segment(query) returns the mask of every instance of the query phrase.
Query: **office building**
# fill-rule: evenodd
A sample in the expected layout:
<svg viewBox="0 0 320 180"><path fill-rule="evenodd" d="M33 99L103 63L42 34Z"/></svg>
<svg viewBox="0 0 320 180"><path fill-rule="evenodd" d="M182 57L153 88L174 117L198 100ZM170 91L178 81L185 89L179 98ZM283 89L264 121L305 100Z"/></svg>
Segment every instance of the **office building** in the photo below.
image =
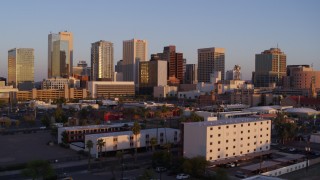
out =
<svg viewBox="0 0 320 180"><path fill-rule="evenodd" d="M241 69L240 65L235 65L233 69L226 72L226 80L241 80Z"/></svg>
<svg viewBox="0 0 320 180"><path fill-rule="evenodd" d="M182 84L184 80L185 64L186 60L184 59L183 58L183 53L177 53L176 51L176 47L173 45L168 46L164 47L163 53L158 53L159 58L163 60L166 60L168 64L168 76L169 84L174 85ZM177 80L178 84L174 82L176 82Z"/></svg>
<svg viewBox="0 0 320 180"><path fill-rule="evenodd" d="M55 77L67 77L72 76L73 64L73 34L70 32L64 31L66 32L59 32L59 34L50 33L48 36L48 78Z"/></svg>
<svg viewBox="0 0 320 180"><path fill-rule="evenodd" d="M260 54L256 54L255 57L255 68L254 79L253 79L255 88L256 87L268 87L281 86L282 84L282 77L286 75L286 55L278 48L273 48L264 51Z"/></svg>
<svg viewBox="0 0 320 180"><path fill-rule="evenodd" d="M209 83L210 81L210 77L214 72L221 71L221 80L224 80L225 70L225 49L223 48L217 48L214 47L210 48L206 48L198 49L198 82L204 82Z"/></svg>
<svg viewBox="0 0 320 180"><path fill-rule="evenodd" d="M111 99L109 98L129 97L134 97L135 95L135 86L134 82L123 82L103 81L89 81L88 84L88 90L91 98L106 98Z"/></svg>
<svg viewBox="0 0 320 180"><path fill-rule="evenodd" d="M284 88L295 89L308 89L310 88L312 83L314 83L315 89L319 90L320 88L320 71L316 71L311 67L308 65L288 65L287 68L287 74L284 78Z"/></svg>
<svg viewBox="0 0 320 180"><path fill-rule="evenodd" d="M102 80L111 81L112 81L114 71L114 67L113 63L114 59L114 54L113 43L106 41L101 40L92 44L91 49L91 63L92 73L91 77L92 81Z"/></svg>
<svg viewBox="0 0 320 180"><path fill-rule="evenodd" d="M20 90L29 90L33 88L34 80L34 49L30 48L15 48L8 51L8 85L13 85L14 88L18 88Z"/></svg>
<svg viewBox="0 0 320 180"><path fill-rule="evenodd" d="M73 75L76 76L90 76L91 74L91 67L88 67L87 63L85 62L87 61L79 61L76 67L75 65L73 68Z"/></svg>
<svg viewBox="0 0 320 180"><path fill-rule="evenodd" d="M153 94L153 87L158 86L163 86L167 85L167 61L162 60L161 61L157 55L153 54L152 56L151 54L151 60L149 61L140 62L139 67L139 79L140 77L139 84L139 94L146 94L150 95Z"/></svg>
<svg viewBox="0 0 320 180"><path fill-rule="evenodd" d="M123 60L119 60L115 66L115 71L118 73L122 73L123 71Z"/></svg>
<svg viewBox="0 0 320 180"><path fill-rule="evenodd" d="M183 147L184 157L190 158L198 156L204 156L209 161L217 161L232 158L238 156L242 156L270 150L271 134L271 120L248 118L237 118L233 119L228 119L212 121L184 123ZM194 148L196 147L202 147L200 148Z"/></svg>
<svg viewBox="0 0 320 180"><path fill-rule="evenodd" d="M197 84L198 82L198 77L197 79L198 73L198 65L196 64L186 64L186 69L184 79L185 77L185 81L184 84Z"/></svg>
<svg viewBox="0 0 320 180"><path fill-rule="evenodd" d="M41 84L41 89L64 89L66 84L68 87L75 88L80 88L80 80L72 77L68 78L52 78L43 80Z"/></svg>
<svg viewBox="0 0 320 180"><path fill-rule="evenodd" d="M3 77L0 77L0 87L6 86L7 82L6 84L7 80L7 79Z"/></svg>
<svg viewBox="0 0 320 180"><path fill-rule="evenodd" d="M146 40L131 39L133 40L129 40L123 41L123 80L126 81L132 81L137 85L139 84L138 80L139 80L138 74L139 70L138 71L139 66L139 62L142 62L147 60L147 47L148 45Z"/></svg>

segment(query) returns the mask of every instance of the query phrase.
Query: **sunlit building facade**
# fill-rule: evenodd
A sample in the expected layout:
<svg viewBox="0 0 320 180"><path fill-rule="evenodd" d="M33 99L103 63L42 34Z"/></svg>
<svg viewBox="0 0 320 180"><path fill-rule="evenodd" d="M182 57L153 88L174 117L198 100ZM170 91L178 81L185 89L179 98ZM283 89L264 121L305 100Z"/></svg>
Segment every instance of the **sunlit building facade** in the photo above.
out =
<svg viewBox="0 0 320 180"><path fill-rule="evenodd" d="M34 49L30 48L15 48L8 51L8 85L13 85L13 87L17 88L20 90L31 89L33 88L34 78Z"/></svg>
<svg viewBox="0 0 320 180"><path fill-rule="evenodd" d="M113 77L114 67L113 63L114 59L114 54L113 43L106 41L101 40L92 44L91 49L91 65L92 69L91 73L92 73L91 77L93 81L100 80L106 80L111 81Z"/></svg>
<svg viewBox="0 0 320 180"><path fill-rule="evenodd" d="M135 84L139 84L139 79L138 75L139 69L139 62L147 61L147 48L148 44L146 40L145 40L131 39L133 40L129 40L123 41L123 81L134 81Z"/></svg>
<svg viewBox="0 0 320 180"><path fill-rule="evenodd" d="M223 48L217 48L213 47L211 48L206 48L198 49L198 82L204 82L209 83L210 81L210 76L216 72L220 71L221 73L221 80L224 80L225 70L225 49Z"/></svg>
<svg viewBox="0 0 320 180"><path fill-rule="evenodd" d="M55 77L65 77L72 76L73 66L73 34L70 32L65 32L67 31L63 32L59 32L59 34L50 33L48 36L48 78Z"/></svg>

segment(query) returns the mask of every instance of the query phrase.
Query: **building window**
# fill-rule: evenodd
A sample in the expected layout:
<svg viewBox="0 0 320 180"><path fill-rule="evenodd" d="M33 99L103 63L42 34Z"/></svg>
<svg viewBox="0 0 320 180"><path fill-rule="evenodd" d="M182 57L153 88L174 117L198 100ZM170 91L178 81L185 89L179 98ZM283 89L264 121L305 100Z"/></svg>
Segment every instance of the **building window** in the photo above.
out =
<svg viewBox="0 0 320 180"><path fill-rule="evenodd" d="M268 134L265 135L268 136Z"/></svg>
<svg viewBox="0 0 320 180"><path fill-rule="evenodd" d="M241 134L243 134L243 131L241 131Z"/></svg>
<svg viewBox="0 0 320 180"><path fill-rule="evenodd" d="M134 145L134 143L132 142L130 142L130 147L133 147Z"/></svg>
<svg viewBox="0 0 320 180"><path fill-rule="evenodd" d="M226 157L228 157L228 154L226 154Z"/></svg>
<svg viewBox="0 0 320 180"><path fill-rule="evenodd" d="M256 125L256 123L253 124Z"/></svg>
<svg viewBox="0 0 320 180"><path fill-rule="evenodd" d="M212 150L210 150L210 153L212 153Z"/></svg>
<svg viewBox="0 0 320 180"><path fill-rule="evenodd" d="M240 139L243 140L243 138Z"/></svg>
<svg viewBox="0 0 320 180"><path fill-rule="evenodd" d="M248 126L250 126L250 123L248 123Z"/></svg>
<svg viewBox="0 0 320 180"><path fill-rule="evenodd" d="M256 142L254 142L254 145L256 145Z"/></svg>
<svg viewBox="0 0 320 180"><path fill-rule="evenodd" d="M259 149L262 150L262 148Z"/></svg>
<svg viewBox="0 0 320 180"><path fill-rule="evenodd" d="M222 134L218 134L218 137L222 136L220 135Z"/></svg>
<svg viewBox="0 0 320 180"><path fill-rule="evenodd" d="M236 128L236 125L234 125L234 128Z"/></svg>
<svg viewBox="0 0 320 180"><path fill-rule="evenodd" d="M226 128L229 128L229 126L226 126Z"/></svg>
<svg viewBox="0 0 320 180"><path fill-rule="evenodd" d="M249 146L250 146L250 143L246 144Z"/></svg>
<svg viewBox="0 0 320 180"><path fill-rule="evenodd" d="M240 150L240 154L243 154L242 150L241 152Z"/></svg>
<svg viewBox="0 0 320 180"><path fill-rule="evenodd" d="M265 129L269 130L269 128L267 128Z"/></svg>
<svg viewBox="0 0 320 180"><path fill-rule="evenodd" d="M262 128L259 130L262 131Z"/></svg>
<svg viewBox="0 0 320 180"><path fill-rule="evenodd" d="M248 153L251 151L247 150L247 154Z"/></svg>
<svg viewBox="0 0 320 180"><path fill-rule="evenodd" d="M243 127L243 124L241 124L241 127Z"/></svg>
<svg viewBox="0 0 320 180"><path fill-rule="evenodd" d="M220 144L220 141L218 141L218 144Z"/></svg>
<svg viewBox="0 0 320 180"><path fill-rule="evenodd" d="M248 130L248 133L250 133L250 130Z"/></svg>
<svg viewBox="0 0 320 180"><path fill-rule="evenodd" d="M266 140L266 144L267 143L270 141Z"/></svg>
<svg viewBox="0 0 320 180"><path fill-rule="evenodd" d="M219 129L221 129L220 125L218 128Z"/></svg>
<svg viewBox="0 0 320 180"><path fill-rule="evenodd" d="M210 160L212 160L212 157L210 157Z"/></svg>
<svg viewBox="0 0 320 180"><path fill-rule="evenodd" d="M217 156L217 158L220 158L220 156Z"/></svg>
<svg viewBox="0 0 320 180"><path fill-rule="evenodd" d="M147 133L146 138L149 138L149 134L148 135Z"/></svg>
<svg viewBox="0 0 320 180"><path fill-rule="evenodd" d="M134 139L133 136L130 136L130 141L132 141Z"/></svg>
<svg viewBox="0 0 320 180"><path fill-rule="evenodd" d="M210 145L212 145L212 142L210 142Z"/></svg>
<svg viewBox="0 0 320 180"><path fill-rule="evenodd" d="M213 130L212 126L210 129L211 130Z"/></svg>
<svg viewBox="0 0 320 180"><path fill-rule="evenodd" d="M226 140L226 143L228 143L228 140Z"/></svg>
<svg viewBox="0 0 320 180"><path fill-rule="evenodd" d="M210 138L214 137L212 136L214 135L210 135Z"/></svg>
<svg viewBox="0 0 320 180"><path fill-rule="evenodd" d="M256 151L256 149L253 150Z"/></svg>
<svg viewBox="0 0 320 180"><path fill-rule="evenodd" d="M256 136L253 137L256 138Z"/></svg>
<svg viewBox="0 0 320 180"><path fill-rule="evenodd" d="M247 138L250 139L250 137Z"/></svg>
<svg viewBox="0 0 320 180"><path fill-rule="evenodd" d="M117 140L117 137L114 137L113 140L115 142L117 142L118 138Z"/></svg>
<svg viewBox="0 0 320 180"><path fill-rule="evenodd" d="M260 144L262 144L262 141L260 141Z"/></svg>
<svg viewBox="0 0 320 180"><path fill-rule="evenodd" d="M235 155L235 153L232 154Z"/></svg>
<svg viewBox="0 0 320 180"><path fill-rule="evenodd" d="M237 146L233 146L234 150L236 147Z"/></svg>
<svg viewBox="0 0 320 180"><path fill-rule="evenodd" d="M228 150L228 147L226 147L226 150Z"/></svg>
<svg viewBox="0 0 320 180"><path fill-rule="evenodd" d="M220 148L218 148L218 151L220 151Z"/></svg>
<svg viewBox="0 0 320 180"><path fill-rule="evenodd" d="M263 123L264 122L261 122L261 126Z"/></svg>
<svg viewBox="0 0 320 180"><path fill-rule="evenodd" d="M262 135L259 136L262 137Z"/></svg>
<svg viewBox="0 0 320 180"><path fill-rule="evenodd" d="M233 139L234 143L236 140L237 139Z"/></svg>

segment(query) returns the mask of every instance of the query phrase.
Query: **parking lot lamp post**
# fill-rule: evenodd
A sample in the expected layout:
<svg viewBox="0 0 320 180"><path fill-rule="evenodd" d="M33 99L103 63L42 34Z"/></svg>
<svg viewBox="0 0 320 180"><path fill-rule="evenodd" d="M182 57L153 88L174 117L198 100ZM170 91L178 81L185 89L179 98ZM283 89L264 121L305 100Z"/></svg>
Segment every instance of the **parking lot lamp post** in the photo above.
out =
<svg viewBox="0 0 320 180"><path fill-rule="evenodd" d="M310 150L311 150L309 146L307 146L305 147L306 153L306 171L308 171L309 161L309 154Z"/></svg>

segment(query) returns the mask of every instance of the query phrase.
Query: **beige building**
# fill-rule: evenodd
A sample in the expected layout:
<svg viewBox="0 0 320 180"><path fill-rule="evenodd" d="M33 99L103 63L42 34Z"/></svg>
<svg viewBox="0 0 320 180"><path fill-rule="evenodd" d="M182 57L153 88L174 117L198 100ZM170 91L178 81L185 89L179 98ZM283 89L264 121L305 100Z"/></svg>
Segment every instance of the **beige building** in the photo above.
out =
<svg viewBox="0 0 320 180"><path fill-rule="evenodd" d="M41 86L42 89L64 89L66 84L69 87L76 88L80 88L80 80L77 79L72 77L68 77L70 78L52 78L43 80Z"/></svg>
<svg viewBox="0 0 320 180"><path fill-rule="evenodd" d="M139 62L147 61L147 48L148 44L146 40L145 40L131 39L133 40L129 40L123 41L123 68L122 66L123 74L123 80L126 81L133 81L137 86L139 83L139 79L138 74L139 70Z"/></svg>
<svg viewBox="0 0 320 180"><path fill-rule="evenodd" d="M157 55L152 55L152 57L150 61L146 61L142 62L139 63L139 94L152 94L153 90L153 87L158 86L163 86L167 85L167 61L161 60L154 57Z"/></svg>
<svg viewBox="0 0 320 180"><path fill-rule="evenodd" d="M113 43L106 41L101 40L91 44L91 69L92 67L91 74L91 80L94 81L101 80L105 80L112 81L113 77L114 67L113 63L114 59L114 54Z"/></svg>
<svg viewBox="0 0 320 180"><path fill-rule="evenodd" d="M50 33L48 36L48 78L55 77L67 77L72 76L73 64L73 34L70 32L64 31L66 32L59 32L59 34Z"/></svg>
<svg viewBox="0 0 320 180"><path fill-rule="evenodd" d="M127 97L131 97L135 96L135 87L134 82L123 82L103 81L89 81L88 84L88 90L91 98L108 98Z"/></svg>
<svg viewBox="0 0 320 180"><path fill-rule="evenodd" d="M199 156L203 156L210 161L216 161L244 155L258 152L267 151L270 149L271 133L271 120L248 118L237 118L235 119L229 119L213 121L184 123L184 134L183 138L184 142L183 149L183 155L188 158Z"/></svg>
<svg viewBox="0 0 320 180"><path fill-rule="evenodd" d="M157 98L163 98L172 97L176 97L178 92L178 87L176 86L170 86L166 85L164 86L158 86L154 87L153 94L154 97Z"/></svg>
<svg viewBox="0 0 320 180"><path fill-rule="evenodd" d="M35 88L30 91L20 91L16 92L16 98L18 101L37 100L45 101L54 100L62 98L64 98L68 100L73 99L86 99L88 94L86 89L82 89L68 88L68 86L66 84L64 89L47 89L39 90L35 89Z"/></svg>
<svg viewBox="0 0 320 180"><path fill-rule="evenodd" d="M198 49L198 82L210 82L210 77L214 72L221 71L221 76L222 74L221 80L224 80L225 70L225 49L223 48L217 48L214 47L210 48L206 48Z"/></svg>
<svg viewBox="0 0 320 180"><path fill-rule="evenodd" d="M34 49L30 48L15 48L8 51L8 85L13 85L13 87L20 89L31 89L33 88L34 78Z"/></svg>
<svg viewBox="0 0 320 180"><path fill-rule="evenodd" d="M259 54L255 54L255 69L253 81L254 81L254 86L257 87L271 87L275 85L279 86L282 85L282 77L286 75L286 54L283 52L278 48L271 48L270 50L266 50Z"/></svg>
<svg viewBox="0 0 320 180"><path fill-rule="evenodd" d="M293 89L305 89L303 90L309 89L311 88L311 84L314 83L314 85L315 89L319 90L320 88L320 71L316 71L311 67L308 65L288 65L287 68L287 75L288 76L284 77L284 88Z"/></svg>

